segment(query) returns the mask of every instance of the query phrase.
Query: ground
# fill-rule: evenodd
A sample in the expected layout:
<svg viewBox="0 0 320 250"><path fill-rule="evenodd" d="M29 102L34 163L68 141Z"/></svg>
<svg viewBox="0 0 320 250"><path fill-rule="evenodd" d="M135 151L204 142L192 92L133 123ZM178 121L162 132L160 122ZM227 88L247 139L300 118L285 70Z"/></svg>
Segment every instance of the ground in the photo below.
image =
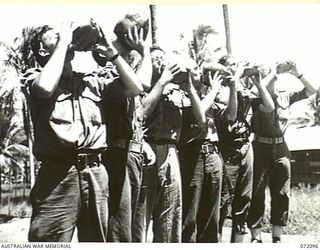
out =
<svg viewBox="0 0 320 250"><path fill-rule="evenodd" d="M6 223L0 224L0 243L8 242L13 243L27 243L27 236L30 218L26 218L24 219L14 219ZM320 242L320 236L308 235L304 236L296 235L283 235L282 242L289 243L316 243ZM231 231L230 227L225 227L223 233L223 242L226 243L230 240L230 232ZM271 235L267 233L263 233L262 237L263 243L271 243ZM250 242L250 236L251 235L247 234L244 241L247 243Z"/></svg>

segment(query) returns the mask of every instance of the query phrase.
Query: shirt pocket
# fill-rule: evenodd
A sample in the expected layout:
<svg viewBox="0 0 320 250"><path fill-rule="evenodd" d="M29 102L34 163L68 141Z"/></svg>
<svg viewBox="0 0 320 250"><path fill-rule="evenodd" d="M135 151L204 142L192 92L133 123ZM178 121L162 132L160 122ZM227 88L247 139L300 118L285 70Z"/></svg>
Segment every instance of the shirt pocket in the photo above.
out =
<svg viewBox="0 0 320 250"><path fill-rule="evenodd" d="M105 122L104 121L102 114L102 104L103 106L102 98L101 96L97 94L92 92L88 89L87 89L82 93L82 97L79 97L81 105L81 111L84 121L86 121L90 122L95 125L96 125L100 124Z"/></svg>
<svg viewBox="0 0 320 250"><path fill-rule="evenodd" d="M62 93L56 99L53 110L51 114L50 121L51 121L58 124L69 123L69 124L72 123L73 119L72 101L72 97L71 93L66 94Z"/></svg>

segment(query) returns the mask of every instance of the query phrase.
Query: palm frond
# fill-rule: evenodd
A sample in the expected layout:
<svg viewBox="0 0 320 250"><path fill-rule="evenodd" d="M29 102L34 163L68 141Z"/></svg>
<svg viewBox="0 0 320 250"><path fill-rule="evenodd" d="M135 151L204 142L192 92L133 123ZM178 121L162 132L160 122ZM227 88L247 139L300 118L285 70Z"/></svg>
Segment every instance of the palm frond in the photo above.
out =
<svg viewBox="0 0 320 250"><path fill-rule="evenodd" d="M189 42L189 53L194 60L200 65L205 61L210 61L212 58L212 52L213 52L222 48L217 47L213 48L213 45L208 43L207 38L210 35L216 35L220 34L211 26L209 25L205 25L201 24L197 28L193 30L193 40Z"/></svg>
<svg viewBox="0 0 320 250"><path fill-rule="evenodd" d="M2 150L0 154L0 168L1 172L7 173L8 171L12 171L15 173L19 173L23 171L24 162L28 155L28 149L26 146L18 144L13 144Z"/></svg>
<svg viewBox="0 0 320 250"><path fill-rule="evenodd" d="M5 100L9 98L13 93L15 88L20 88L20 80L19 78L17 69L11 59L15 57L14 54L15 54L11 48L6 44L2 42L0 42L0 55L2 55L2 57L0 61L0 96L2 100Z"/></svg>
<svg viewBox="0 0 320 250"><path fill-rule="evenodd" d="M27 147L23 145L19 144L14 144L9 146L4 150L3 154L4 154L9 157L11 157L17 159L23 158L23 159L28 156L28 152L29 152Z"/></svg>
<svg viewBox="0 0 320 250"><path fill-rule="evenodd" d="M27 27L23 28L21 35L14 40L14 47L13 51L15 52L15 61L19 67L19 72L23 73L27 71L28 69L33 68L38 68L41 66L36 62L36 58L33 52L32 45L33 42L37 35L38 36L46 26L39 26L37 27Z"/></svg>
<svg viewBox="0 0 320 250"><path fill-rule="evenodd" d="M5 173L10 163L10 162L9 158L6 157L2 154L0 154L0 169L2 173Z"/></svg>

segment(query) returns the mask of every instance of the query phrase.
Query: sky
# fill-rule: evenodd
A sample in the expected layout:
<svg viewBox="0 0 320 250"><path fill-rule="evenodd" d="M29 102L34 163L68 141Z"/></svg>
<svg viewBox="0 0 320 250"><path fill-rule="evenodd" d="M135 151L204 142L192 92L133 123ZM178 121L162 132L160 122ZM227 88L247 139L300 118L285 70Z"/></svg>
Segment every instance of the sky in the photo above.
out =
<svg viewBox="0 0 320 250"><path fill-rule="evenodd" d="M235 56L253 61L267 63L285 59L290 59L296 62L303 72L313 80L318 81L318 58L320 58L320 32L318 28L320 21L320 4L230 4L229 9L232 51ZM18 35L23 27L31 25L48 24L57 24L67 20L86 20L92 17L104 30L106 34L112 37L114 24L128 12L143 11L149 13L148 5L74 5L47 5L6 5L0 7L0 41L10 42ZM179 34L184 34L187 41L191 36L192 30L200 24L208 24L213 26L221 35L224 42L224 28L222 8L221 4L206 5L202 4L167 5L158 5L159 31L159 37L161 46L168 50L183 46L177 42ZM79 57L88 57L82 53ZM81 64L87 68L89 64Z"/></svg>

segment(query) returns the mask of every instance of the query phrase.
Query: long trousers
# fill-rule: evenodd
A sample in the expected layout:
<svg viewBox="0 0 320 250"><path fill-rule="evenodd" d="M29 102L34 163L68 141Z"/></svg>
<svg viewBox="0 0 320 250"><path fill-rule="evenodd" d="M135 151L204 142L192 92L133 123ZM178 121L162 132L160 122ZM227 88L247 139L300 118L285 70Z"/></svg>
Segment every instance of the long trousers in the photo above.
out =
<svg viewBox="0 0 320 250"><path fill-rule="evenodd" d="M202 144L196 143L190 143L187 145L179 148L179 156L181 167L183 203L183 219L182 242L218 242L218 230L219 222L221 189L222 179L222 161L219 152L203 153L201 151Z"/></svg>
<svg viewBox="0 0 320 250"><path fill-rule="evenodd" d="M249 228L261 228L261 226L265 210L265 190L267 185L269 185L271 200L271 224L275 225L286 226L288 220L289 204L290 180L290 153L286 144L287 143L273 144L266 144L258 142L253 142L254 155L253 194L252 201L248 217L248 224Z"/></svg>
<svg viewBox="0 0 320 250"><path fill-rule="evenodd" d="M109 220L109 225L107 241L112 242L131 242L133 238L136 238L135 234L137 231L133 229L138 226L137 224L143 223L143 221L139 221L135 214L142 181L142 170L143 158L142 154L126 151L128 150L116 147L111 147L107 150L105 159L110 180L110 194L109 209L110 213Z"/></svg>
<svg viewBox="0 0 320 250"><path fill-rule="evenodd" d="M228 205L231 204L232 230L237 233L241 234L246 232L246 224L252 197L253 173L253 151L251 143L248 142L242 146L238 156L231 152L227 152L223 147L221 149L224 160L225 168L224 166L223 177L220 217L220 226L219 230L221 234L224 221L228 213Z"/></svg>
<svg viewBox="0 0 320 250"><path fill-rule="evenodd" d="M43 161L30 195L31 203L33 208L28 239L32 242L71 242L75 227L77 227L79 241L88 242L105 242L107 234L108 208L108 176L104 165L94 162L80 170L78 170L75 165L52 161Z"/></svg>
<svg viewBox="0 0 320 250"><path fill-rule="evenodd" d="M139 198L136 216L140 218L139 221L143 220L144 224L135 229L140 233L137 233L137 238L133 241L146 242L148 230L152 220L152 224L153 242L163 242L168 243L177 242L181 242L182 201L181 200L181 180L179 162L176 147L172 144L164 144L158 145L149 143L156 155L156 163L155 165L143 168L143 177L142 186Z"/></svg>

